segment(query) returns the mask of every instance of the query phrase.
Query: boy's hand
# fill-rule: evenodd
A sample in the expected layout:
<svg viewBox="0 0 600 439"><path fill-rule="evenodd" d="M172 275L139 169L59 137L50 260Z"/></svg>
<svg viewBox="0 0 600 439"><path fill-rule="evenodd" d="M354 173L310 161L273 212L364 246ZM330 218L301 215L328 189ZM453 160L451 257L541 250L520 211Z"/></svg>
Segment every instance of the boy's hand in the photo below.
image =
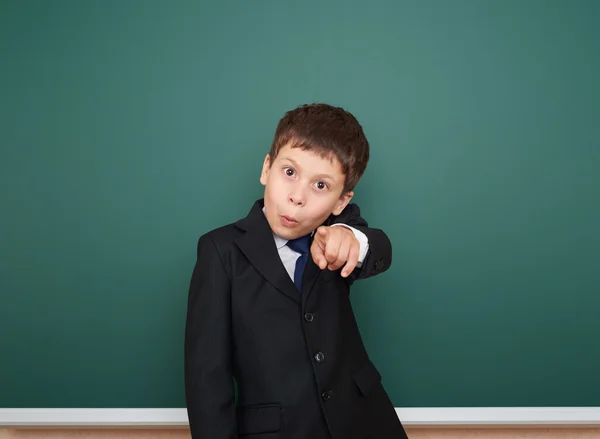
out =
<svg viewBox="0 0 600 439"><path fill-rule="evenodd" d="M315 263L322 270L327 267L330 270L336 270L344 266L340 276L344 277L349 276L357 265L360 251L360 245L353 232L349 229L343 226L321 226L316 230L310 252Z"/></svg>

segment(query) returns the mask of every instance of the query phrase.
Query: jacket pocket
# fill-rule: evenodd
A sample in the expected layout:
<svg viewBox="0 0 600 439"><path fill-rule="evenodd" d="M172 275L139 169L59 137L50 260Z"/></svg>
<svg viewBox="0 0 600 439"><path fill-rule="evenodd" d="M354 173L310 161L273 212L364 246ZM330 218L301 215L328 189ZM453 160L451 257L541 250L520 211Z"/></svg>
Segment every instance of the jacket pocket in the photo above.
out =
<svg viewBox="0 0 600 439"><path fill-rule="evenodd" d="M237 408L238 428L238 435L278 432L280 428L280 424L281 406L278 404L266 404L264 405L241 407Z"/></svg>
<svg viewBox="0 0 600 439"><path fill-rule="evenodd" d="M377 385L381 383L381 376L379 372L371 361L368 359L361 369L353 374L353 378L356 384L364 396L368 396L375 387Z"/></svg>

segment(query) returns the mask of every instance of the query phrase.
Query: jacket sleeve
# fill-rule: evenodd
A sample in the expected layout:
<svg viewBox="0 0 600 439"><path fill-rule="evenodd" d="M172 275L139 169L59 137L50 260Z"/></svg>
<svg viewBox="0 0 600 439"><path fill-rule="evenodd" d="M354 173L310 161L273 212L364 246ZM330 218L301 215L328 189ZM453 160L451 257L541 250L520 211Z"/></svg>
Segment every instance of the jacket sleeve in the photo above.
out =
<svg viewBox="0 0 600 439"><path fill-rule="evenodd" d="M355 268L349 278L351 282L355 280L367 278L384 272L391 266L392 260L392 248L391 243L387 235L380 229L369 227L368 222L361 217L359 205L351 203L343 210L340 215L332 217L330 224L341 223L351 226L362 232L368 237L369 249L363 262L361 268Z"/></svg>
<svg viewBox="0 0 600 439"><path fill-rule="evenodd" d="M230 281L213 240L209 235L203 235L199 240L197 250L197 259L193 272L189 291L185 332L184 369L186 404L192 439L237 439L237 426L234 403L234 388L232 375L231 342Z"/></svg>

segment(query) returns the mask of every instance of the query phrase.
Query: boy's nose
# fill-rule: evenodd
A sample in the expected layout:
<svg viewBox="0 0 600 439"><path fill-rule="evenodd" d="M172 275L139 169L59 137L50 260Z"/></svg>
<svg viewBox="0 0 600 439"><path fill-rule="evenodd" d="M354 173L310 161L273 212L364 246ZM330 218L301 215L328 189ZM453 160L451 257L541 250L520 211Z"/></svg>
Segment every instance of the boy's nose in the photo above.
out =
<svg viewBox="0 0 600 439"><path fill-rule="evenodd" d="M303 205L305 201L304 199L304 195L299 191L292 193L289 196L289 201L294 204L297 205Z"/></svg>

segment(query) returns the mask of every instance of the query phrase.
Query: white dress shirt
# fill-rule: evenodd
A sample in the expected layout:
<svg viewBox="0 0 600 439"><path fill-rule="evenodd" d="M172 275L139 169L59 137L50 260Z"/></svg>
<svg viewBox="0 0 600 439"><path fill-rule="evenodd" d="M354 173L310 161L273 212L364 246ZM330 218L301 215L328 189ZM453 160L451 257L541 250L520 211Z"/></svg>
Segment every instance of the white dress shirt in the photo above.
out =
<svg viewBox="0 0 600 439"><path fill-rule="evenodd" d="M296 252L286 245L288 240L281 237L275 234L273 234L276 246L281 260L291 279L294 280L295 267L296 261L300 254L301 253ZM360 248L358 262L356 267L360 268L366 256L369 247L368 238L364 233L348 225L341 223L336 223L331 226L343 226L349 228L354 234L359 243ZM263 214L265 210L263 206Z"/></svg>

